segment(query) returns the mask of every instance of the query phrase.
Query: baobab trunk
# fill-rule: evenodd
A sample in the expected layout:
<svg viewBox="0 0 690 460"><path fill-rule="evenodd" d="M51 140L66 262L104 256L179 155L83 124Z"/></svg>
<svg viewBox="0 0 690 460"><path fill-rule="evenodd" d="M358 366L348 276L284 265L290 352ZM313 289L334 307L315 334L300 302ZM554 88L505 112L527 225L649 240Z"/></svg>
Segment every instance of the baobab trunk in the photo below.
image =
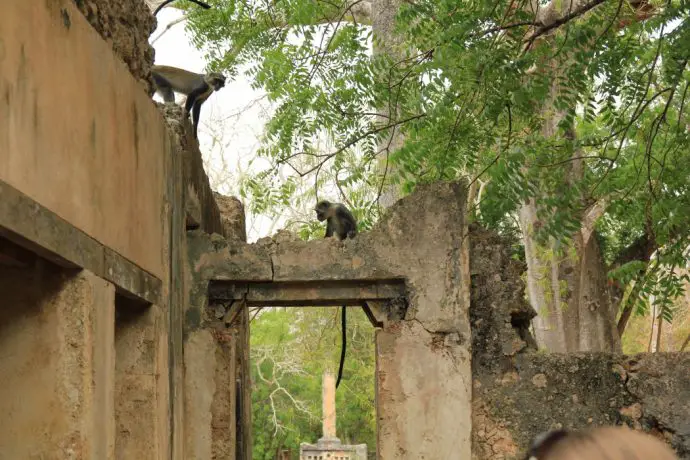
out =
<svg viewBox="0 0 690 460"><path fill-rule="evenodd" d="M402 39L395 33L395 18L402 3L402 0L377 0L372 3L372 17L373 49L374 55L387 55L395 62L401 61L404 54L404 47ZM401 191L399 185L389 180L395 173L394 166L388 162L389 155L403 146L405 138L400 131L400 127L394 127L378 147L380 151L378 165L380 180L384 181L380 196L377 203L384 208L392 206L401 196ZM397 120L399 114L398 106L394 104L386 107L381 107L377 109L383 116L379 117L379 121L384 124L389 124Z"/></svg>

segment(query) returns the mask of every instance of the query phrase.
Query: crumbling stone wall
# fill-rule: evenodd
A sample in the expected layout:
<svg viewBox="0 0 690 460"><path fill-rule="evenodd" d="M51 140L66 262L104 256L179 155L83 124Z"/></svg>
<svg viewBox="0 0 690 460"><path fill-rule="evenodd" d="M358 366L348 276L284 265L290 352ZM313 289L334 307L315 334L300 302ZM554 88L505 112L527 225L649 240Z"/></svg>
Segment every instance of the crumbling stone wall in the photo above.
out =
<svg viewBox="0 0 690 460"><path fill-rule="evenodd" d="M183 458L210 458L248 460L251 455L251 388L249 380L249 319L247 309L237 304L226 313L224 306L208 305L208 280L199 278L186 259L183 263L184 275L180 281L185 287L184 309L180 318L175 318L175 323L179 322L182 351L176 352L184 356L183 394L184 400L183 429L184 433ZM192 137L191 126L181 107L175 105L157 104L167 122L172 139L175 158L180 164L182 172L179 182L183 210L187 235L183 245L190 253L198 250L197 238L225 242L224 234L231 240L246 243L244 212L240 202L232 197L224 197L212 192L197 143ZM216 198L223 204L220 210Z"/></svg>
<svg viewBox="0 0 690 460"><path fill-rule="evenodd" d="M382 326L376 333L377 374L376 379L379 428L378 455L382 458L470 458L471 404L470 331L467 313L469 306L465 292L469 282L462 263L465 247L462 239L465 198L465 183L438 183L421 187L413 194L397 202L375 228L351 240L320 239L307 242L296 240L285 234L249 245L205 235L199 230L190 233L189 248L191 275L200 286L190 304L185 326L191 339L205 333L204 324L224 318L243 297L248 299L248 283L256 283L252 289L259 296L274 283L288 289L303 288L297 303L312 295L315 304L342 288L351 299L376 299L382 290L396 291L386 302L367 301ZM217 309L208 303L209 283L237 282L244 286L221 286L232 303ZM282 302L287 300L281 292L271 291ZM403 294L395 289L396 284L403 287ZM210 374L205 381L213 380Z"/></svg>
<svg viewBox="0 0 690 460"><path fill-rule="evenodd" d="M623 424L652 433L669 442L682 459L690 459L690 354L643 354L629 357L605 353L559 354L535 353L536 345L528 329L529 321L536 313L524 299L524 285L519 276L525 268L509 256L510 242L489 231L474 226L471 230L471 269L472 283L470 317L472 327L473 413L472 458L477 460L518 459L536 434L555 428L577 429L590 426Z"/></svg>
<svg viewBox="0 0 690 460"><path fill-rule="evenodd" d="M590 426L626 424L634 428L650 432L670 443L681 459L690 459L690 383L688 377L690 354L644 354L629 357L602 353L591 354L553 355L530 354L516 356L513 370L502 374L475 375L473 408L474 436L474 459L515 459L523 452L534 435L550 429L559 428L577 429Z"/></svg>
<svg viewBox="0 0 690 460"><path fill-rule="evenodd" d="M0 432L0 457L4 459L44 458L113 458L114 424L112 417L112 394L109 387L113 375L111 366L115 357L108 341L115 287L87 271L66 270L38 258L27 264L6 266L0 256L0 389L0 418L3 428ZM0 238L0 251L8 244Z"/></svg>
<svg viewBox="0 0 690 460"><path fill-rule="evenodd" d="M185 194L186 228L190 230L199 228L206 233L213 234L225 235L224 221L232 220L237 228L244 228L244 217L242 213L241 219L235 214L222 219L220 211L206 173L198 143L193 137L191 124L182 107L175 104L156 103L165 118L177 149L177 154L181 157L183 170ZM246 241L246 235L242 241Z"/></svg>
<svg viewBox="0 0 690 460"><path fill-rule="evenodd" d="M229 241L240 241L247 242L244 206L240 200L235 197L222 195L215 192L213 194L221 215L221 221L223 228L223 234Z"/></svg>
<svg viewBox="0 0 690 460"><path fill-rule="evenodd" d="M525 299L525 286L520 275L527 269L524 264L510 257L510 241L473 223L470 227L470 258L471 298L470 319L472 330L472 362L473 372L500 372L512 369L512 359L518 354L537 350L537 345L530 332L530 320L538 314Z"/></svg>
<svg viewBox="0 0 690 460"><path fill-rule="evenodd" d="M156 28L156 20L151 11L144 0L72 0L96 31L111 45L113 50L128 66L133 76L142 83L151 96L154 91L151 76L151 67L154 61L154 49L149 43L149 37Z"/></svg>

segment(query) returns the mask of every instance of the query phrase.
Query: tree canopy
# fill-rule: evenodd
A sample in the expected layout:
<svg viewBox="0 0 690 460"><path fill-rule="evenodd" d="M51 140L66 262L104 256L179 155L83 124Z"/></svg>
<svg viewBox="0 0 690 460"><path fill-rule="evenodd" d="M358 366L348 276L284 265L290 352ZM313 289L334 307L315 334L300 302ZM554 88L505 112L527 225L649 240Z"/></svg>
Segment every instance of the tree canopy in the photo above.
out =
<svg viewBox="0 0 690 460"><path fill-rule="evenodd" d="M643 288L659 297L678 295L682 280L670 267L684 266L687 258L689 202L688 177L690 158L687 103L690 26L686 1L598 0L548 3L510 0L453 1L423 0L401 2L394 25L399 53L372 53L372 43L382 35L371 27L371 6L364 2L297 0L288 2L215 0L211 11L190 11L188 27L196 44L204 49L212 68L235 72L243 68L278 107L267 127L260 154L270 159L273 166L247 182L245 189L256 197L276 197L260 200L263 209L289 204L293 194L306 192L275 178L280 167L290 167L296 177L314 176L314 184L336 183L366 227L376 218L374 203L384 180L399 183L405 192L421 182L466 177L485 186L475 208L485 225L516 232L515 211L527 199L538 197L535 235L540 239L567 240L580 226L585 212L599 202L604 217L595 224L606 260L612 265L625 249L643 237L652 240L657 262ZM641 267L632 260L615 266L613 273L623 284L638 275ZM405 134L404 147L391 152L386 143L396 133ZM394 166L376 175L375 162L383 159Z"/></svg>

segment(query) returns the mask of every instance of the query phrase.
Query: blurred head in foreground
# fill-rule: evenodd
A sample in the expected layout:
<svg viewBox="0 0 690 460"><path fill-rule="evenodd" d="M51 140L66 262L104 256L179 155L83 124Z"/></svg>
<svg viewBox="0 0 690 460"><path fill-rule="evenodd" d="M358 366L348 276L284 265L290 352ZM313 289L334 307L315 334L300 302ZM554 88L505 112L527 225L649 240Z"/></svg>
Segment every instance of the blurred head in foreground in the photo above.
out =
<svg viewBox="0 0 690 460"><path fill-rule="evenodd" d="M582 431L572 432L563 430L553 431L537 436L524 459L529 460L663 460L679 460L673 451L663 442L650 435L624 427L601 427Z"/></svg>

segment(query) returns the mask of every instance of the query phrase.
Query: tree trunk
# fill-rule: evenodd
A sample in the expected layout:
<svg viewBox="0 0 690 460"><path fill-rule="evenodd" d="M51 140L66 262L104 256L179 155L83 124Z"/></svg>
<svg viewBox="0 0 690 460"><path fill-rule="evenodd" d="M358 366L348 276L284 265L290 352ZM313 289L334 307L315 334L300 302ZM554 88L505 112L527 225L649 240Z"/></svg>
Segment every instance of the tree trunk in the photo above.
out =
<svg viewBox="0 0 690 460"><path fill-rule="evenodd" d="M690 342L690 335L689 333L685 340L681 346L679 351L681 352L685 351L685 349L688 345Z"/></svg>
<svg viewBox="0 0 690 460"><path fill-rule="evenodd" d="M528 268L527 285L529 300L539 315L533 320L535 336L540 347L552 352L595 351L620 351L620 337L617 332L615 316L608 294L606 271L596 238L586 238L581 231L570 242L571 248L558 249L552 241L549 258L544 256L545 250L534 241L531 229L537 215L532 201L520 209L520 219Z"/></svg>
<svg viewBox="0 0 690 460"><path fill-rule="evenodd" d="M545 348L553 352L567 352L564 333L562 311L557 302L558 296L554 296L552 278L551 264L540 254L540 248L533 237L534 224L536 220L536 209L533 199L530 202L522 206L519 211L519 219L522 233L527 266L527 287L528 295L531 304L538 314L533 320L535 338L540 348Z"/></svg>
<svg viewBox="0 0 690 460"><path fill-rule="evenodd" d="M404 53L402 40L395 31L395 18L402 3L402 0L379 0L372 2L371 13L372 32L374 37L373 44L373 51L374 55L382 54L390 56L396 62L402 60ZM391 182L390 178L395 174L395 170L388 160L389 155L403 146L405 140L398 127L392 129L391 134L384 139L379 147L382 152L378 164L380 180L384 183L377 203L384 208L392 206L401 196L401 190L399 185ZM390 101L389 106L377 109L385 116L379 118L382 123L390 123L398 118L398 106L396 101Z"/></svg>
<svg viewBox="0 0 690 460"><path fill-rule="evenodd" d="M632 315L633 309L642 283L639 277L633 283L627 296L623 296L619 307L623 307L621 311L621 315L617 324L617 330L620 338L622 336L627 326L628 322ZM613 302L614 306L615 302Z"/></svg>
<svg viewBox="0 0 690 460"><path fill-rule="evenodd" d="M662 348L662 340L663 322L663 318L660 316L658 319L657 331L656 342L656 351L659 352L663 351Z"/></svg>
<svg viewBox="0 0 690 460"><path fill-rule="evenodd" d="M519 213L522 235L528 267L527 282L530 302L539 314L533 321L538 346L552 352L597 351L620 351L620 342L608 292L606 269L596 239L592 237L596 220L605 212L607 201L601 200L582 213L580 229L570 241L562 242L558 248L555 241L550 241L549 248L540 248L534 238L534 230L537 219L535 200L521 206ZM549 69L555 73L548 97L543 103L542 108L544 122L541 133L547 139L559 135L558 126L565 114L553 108L560 89L557 69ZM579 182L584 177L584 165L579 153L576 149L570 162L567 181L571 184ZM572 127L563 134L566 139L574 139L575 133ZM552 1L548 7L557 8L556 2ZM546 283L547 273L550 279Z"/></svg>
<svg viewBox="0 0 690 460"><path fill-rule="evenodd" d="M648 352L655 352L656 350L655 343L654 339L656 330L657 309L654 301L654 297L650 295L650 299L651 321L652 319L648 348Z"/></svg>

